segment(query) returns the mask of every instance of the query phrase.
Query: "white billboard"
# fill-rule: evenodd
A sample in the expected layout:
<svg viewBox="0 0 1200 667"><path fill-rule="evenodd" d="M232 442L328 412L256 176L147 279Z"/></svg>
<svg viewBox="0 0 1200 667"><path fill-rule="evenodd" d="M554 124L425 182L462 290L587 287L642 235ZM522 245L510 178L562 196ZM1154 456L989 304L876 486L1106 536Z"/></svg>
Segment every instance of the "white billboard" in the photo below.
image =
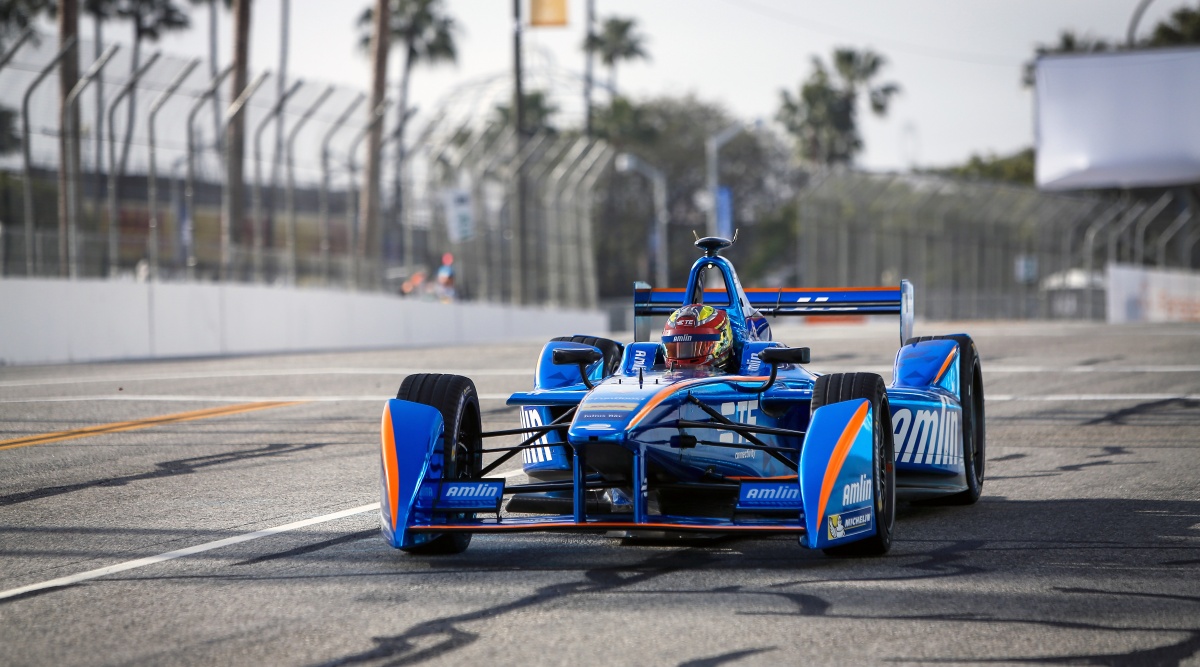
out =
<svg viewBox="0 0 1200 667"><path fill-rule="evenodd" d="M1102 187L1165 186L1200 183L1200 49L1190 48L1111 53L1044 56L1036 62L1036 179L1038 187L1054 191Z"/></svg>

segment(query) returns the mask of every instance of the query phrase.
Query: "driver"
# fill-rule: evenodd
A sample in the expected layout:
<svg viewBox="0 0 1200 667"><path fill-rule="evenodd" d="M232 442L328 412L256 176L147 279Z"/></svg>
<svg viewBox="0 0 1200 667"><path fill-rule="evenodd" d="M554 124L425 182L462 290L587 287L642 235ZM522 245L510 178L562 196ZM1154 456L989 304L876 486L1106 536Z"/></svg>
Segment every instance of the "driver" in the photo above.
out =
<svg viewBox="0 0 1200 667"><path fill-rule="evenodd" d="M705 368L724 371L733 358L733 333L729 318L725 311L701 304L691 304L679 308L670 315L664 328L662 338L668 368L682 367Z"/></svg>

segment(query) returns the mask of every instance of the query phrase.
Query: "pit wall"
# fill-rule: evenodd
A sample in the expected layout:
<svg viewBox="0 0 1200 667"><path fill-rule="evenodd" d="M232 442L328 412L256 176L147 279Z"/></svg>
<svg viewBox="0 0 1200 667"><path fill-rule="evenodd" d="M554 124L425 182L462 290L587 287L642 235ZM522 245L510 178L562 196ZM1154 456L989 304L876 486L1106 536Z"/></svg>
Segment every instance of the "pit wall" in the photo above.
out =
<svg viewBox="0 0 1200 667"><path fill-rule="evenodd" d="M0 279L0 364L28 364L424 346L541 339L578 333L601 334L608 332L608 318L603 312L466 303L449 304L405 299L382 294L245 285L30 279Z"/></svg>

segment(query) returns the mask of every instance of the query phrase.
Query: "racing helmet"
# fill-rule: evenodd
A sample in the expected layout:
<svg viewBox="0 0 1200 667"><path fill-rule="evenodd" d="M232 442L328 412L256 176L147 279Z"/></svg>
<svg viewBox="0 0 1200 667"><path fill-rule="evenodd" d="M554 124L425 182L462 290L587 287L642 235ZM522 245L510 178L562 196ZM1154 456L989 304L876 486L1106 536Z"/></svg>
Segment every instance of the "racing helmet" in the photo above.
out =
<svg viewBox="0 0 1200 667"><path fill-rule="evenodd" d="M732 357L733 334L729 318L725 311L701 304L691 304L679 308L670 315L663 330L662 341L668 366L721 367Z"/></svg>

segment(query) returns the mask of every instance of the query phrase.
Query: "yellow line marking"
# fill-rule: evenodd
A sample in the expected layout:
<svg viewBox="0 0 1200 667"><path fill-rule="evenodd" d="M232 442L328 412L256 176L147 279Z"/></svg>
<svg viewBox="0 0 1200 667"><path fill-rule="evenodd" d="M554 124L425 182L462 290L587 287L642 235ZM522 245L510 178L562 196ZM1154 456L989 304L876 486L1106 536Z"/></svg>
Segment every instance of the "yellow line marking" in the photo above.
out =
<svg viewBox="0 0 1200 667"><path fill-rule="evenodd" d="M78 438L139 429L168 424L241 413L298 404L305 401L273 401L269 402L258 402L219 407L166 415L139 420L113 423L78 429L42 434L14 439L0 441L0 450L5 450Z"/></svg>

